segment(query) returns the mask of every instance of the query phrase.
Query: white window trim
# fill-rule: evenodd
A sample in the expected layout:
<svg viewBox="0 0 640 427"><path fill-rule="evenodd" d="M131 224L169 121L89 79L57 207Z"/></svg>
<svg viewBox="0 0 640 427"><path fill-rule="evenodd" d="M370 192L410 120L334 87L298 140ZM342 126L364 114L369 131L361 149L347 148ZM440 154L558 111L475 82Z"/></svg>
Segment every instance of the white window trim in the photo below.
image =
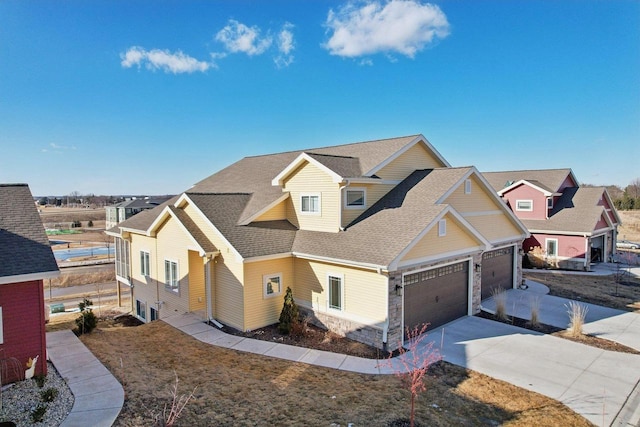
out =
<svg viewBox="0 0 640 427"><path fill-rule="evenodd" d="M552 254L546 253L547 256L552 257L556 257L558 256L559 248L558 239L556 238L546 238L545 241L545 252L547 252L549 246L548 245L551 241L555 242L555 249L556 253L554 254Z"/></svg>
<svg viewBox="0 0 640 427"><path fill-rule="evenodd" d="M150 272L151 263L150 260L151 259L150 255L150 251L142 250L140 252L140 261L141 265L140 268L140 272L141 276L145 277L149 277L151 275ZM143 259L143 254L147 255L146 256L144 260ZM145 265L146 267L146 273L145 270Z"/></svg>
<svg viewBox="0 0 640 427"><path fill-rule="evenodd" d="M340 312L344 312L345 306L345 290L344 275L339 273L334 273L328 272L326 276L327 292L327 297L326 301L327 311ZM341 307L337 308L331 307L331 295L332 297L330 282L331 277L340 279L340 299Z"/></svg>
<svg viewBox="0 0 640 427"><path fill-rule="evenodd" d="M466 179L465 182L465 189L464 187L465 194L471 194L472 185L471 183L471 179Z"/></svg>
<svg viewBox="0 0 640 427"><path fill-rule="evenodd" d="M322 200L321 193L301 193L300 196L300 213L303 215L321 215L322 207ZM318 199L318 210L316 211L303 211L303 203L302 201L304 197L317 197Z"/></svg>
<svg viewBox="0 0 640 427"><path fill-rule="evenodd" d="M345 190L344 205L345 209L361 210L365 209L367 205L366 200L366 188L362 187L349 187ZM351 191L361 191L363 194L363 204L361 205L349 205L348 202L348 193Z"/></svg>
<svg viewBox="0 0 640 427"><path fill-rule="evenodd" d="M3 344L3 319L2 308L0 305L0 344Z"/></svg>
<svg viewBox="0 0 640 427"><path fill-rule="evenodd" d="M180 272L179 262L176 260L168 259L164 259L164 263L163 263L165 274L164 280L165 290L178 294L180 293L180 283L179 270ZM175 267L176 273L176 288L172 287L168 282L166 267L167 262L173 263L177 266Z"/></svg>
<svg viewBox="0 0 640 427"><path fill-rule="evenodd" d="M279 296L283 293L283 288L282 273L276 273L272 274L263 275L263 298L271 298ZM280 288L278 292L272 292L270 295L267 291L270 279L277 277L279 281L279 288Z"/></svg>
<svg viewBox="0 0 640 427"><path fill-rule="evenodd" d="M438 235L439 237L443 237L447 235L446 234L447 224L446 219L442 219L438 221Z"/></svg>
<svg viewBox="0 0 640 427"><path fill-rule="evenodd" d="M533 200L529 199L517 199L516 202L516 211L524 211L529 212L533 211ZM530 206L528 209L524 208L520 208L520 202L527 202L531 205Z"/></svg>
<svg viewBox="0 0 640 427"><path fill-rule="evenodd" d="M548 199L547 197L547 209L553 209L554 204L553 197L549 197Z"/></svg>

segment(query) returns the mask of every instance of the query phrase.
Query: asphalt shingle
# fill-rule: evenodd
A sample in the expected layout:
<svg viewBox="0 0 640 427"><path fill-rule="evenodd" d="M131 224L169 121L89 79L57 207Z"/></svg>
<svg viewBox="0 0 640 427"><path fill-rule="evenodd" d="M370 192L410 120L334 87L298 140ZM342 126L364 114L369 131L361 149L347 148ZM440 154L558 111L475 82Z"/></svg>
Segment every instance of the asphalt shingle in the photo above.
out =
<svg viewBox="0 0 640 427"><path fill-rule="evenodd" d="M29 274L53 272L57 272L58 268L41 220L36 208L32 195L27 184L0 184L0 277L8 277Z"/></svg>

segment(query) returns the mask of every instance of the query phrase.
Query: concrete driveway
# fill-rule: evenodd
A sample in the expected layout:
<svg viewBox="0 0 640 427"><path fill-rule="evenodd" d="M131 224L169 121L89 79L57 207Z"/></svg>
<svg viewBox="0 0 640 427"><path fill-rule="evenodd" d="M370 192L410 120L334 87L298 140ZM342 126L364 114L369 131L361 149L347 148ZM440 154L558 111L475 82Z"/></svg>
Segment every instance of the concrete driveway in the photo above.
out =
<svg viewBox="0 0 640 427"><path fill-rule="evenodd" d="M477 317L465 317L431 331L424 343L432 341L435 348L440 348L444 360L508 382L520 387L543 394L559 401L597 425L636 426L640 420L640 355L627 354L607 351L548 335Z"/></svg>

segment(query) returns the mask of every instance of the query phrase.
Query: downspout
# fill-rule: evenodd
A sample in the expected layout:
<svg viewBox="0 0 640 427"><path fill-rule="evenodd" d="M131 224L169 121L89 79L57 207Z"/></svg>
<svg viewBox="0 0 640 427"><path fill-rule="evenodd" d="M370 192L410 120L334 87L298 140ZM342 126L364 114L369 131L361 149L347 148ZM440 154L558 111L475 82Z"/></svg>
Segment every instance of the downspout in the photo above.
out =
<svg viewBox="0 0 640 427"><path fill-rule="evenodd" d="M221 253L217 250L216 252L206 253L204 266L205 270L205 286L206 308L206 316L208 321L213 321L212 295L211 266L212 268L211 262Z"/></svg>
<svg viewBox="0 0 640 427"><path fill-rule="evenodd" d="M155 238L154 237L155 248L156 270L156 276L155 280L156 286L156 304L155 302L157 313L157 319L161 319L160 311L162 303L160 299L159 282L159 273L160 275L159 262L157 242L157 234Z"/></svg>

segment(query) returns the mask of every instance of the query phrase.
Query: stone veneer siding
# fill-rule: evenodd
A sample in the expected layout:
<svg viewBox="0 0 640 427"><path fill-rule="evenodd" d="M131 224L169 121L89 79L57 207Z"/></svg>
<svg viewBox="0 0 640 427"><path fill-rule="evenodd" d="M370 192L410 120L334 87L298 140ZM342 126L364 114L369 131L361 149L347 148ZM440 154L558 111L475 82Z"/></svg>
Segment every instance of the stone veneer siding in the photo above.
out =
<svg viewBox="0 0 640 427"><path fill-rule="evenodd" d="M299 310L302 316L308 318L312 324L329 330L337 334L377 348L383 349L383 330L381 326L373 325L366 325L359 322L333 315L329 313L316 311L308 307L299 305Z"/></svg>

